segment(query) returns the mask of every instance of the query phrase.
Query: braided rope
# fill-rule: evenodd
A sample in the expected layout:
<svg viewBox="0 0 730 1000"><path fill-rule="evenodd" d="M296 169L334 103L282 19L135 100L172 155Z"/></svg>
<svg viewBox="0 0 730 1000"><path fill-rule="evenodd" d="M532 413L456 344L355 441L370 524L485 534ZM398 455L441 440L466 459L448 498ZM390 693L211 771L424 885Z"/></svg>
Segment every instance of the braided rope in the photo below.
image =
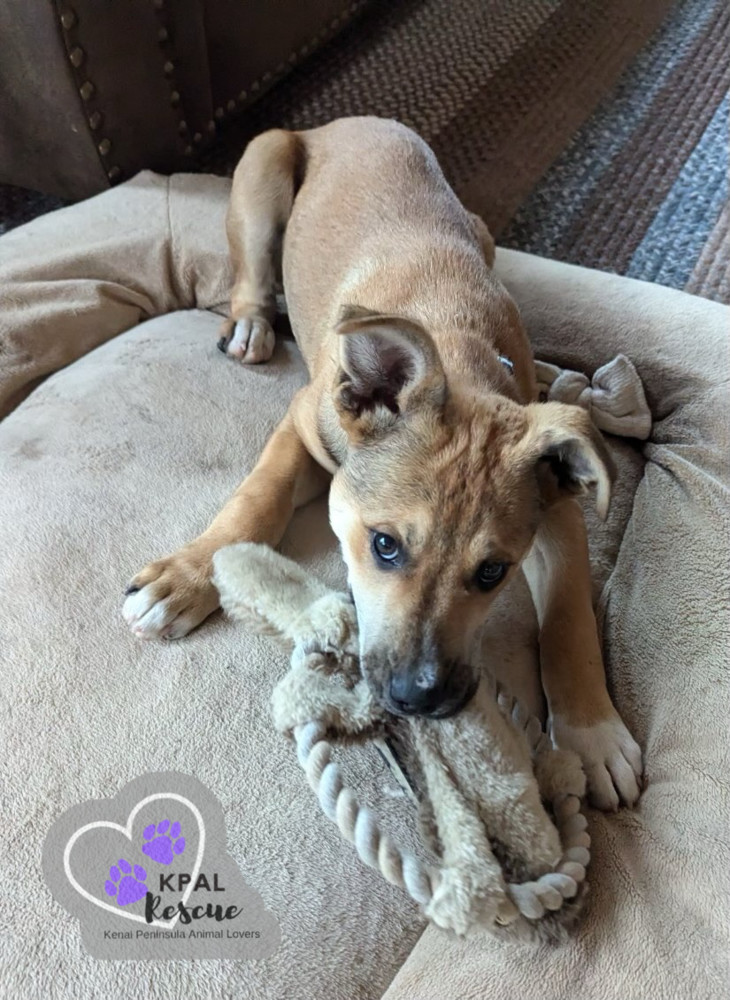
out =
<svg viewBox="0 0 730 1000"><path fill-rule="evenodd" d="M343 837L354 845L360 859L369 866L377 870L391 883L405 889L416 902L425 907L430 902L440 882L442 868L424 864L411 853L401 849L386 835L382 833L371 810L360 806L353 791L344 786L339 769L333 759L333 748L326 738L326 726L317 720L294 727L298 759L325 815L337 824ZM579 796L559 795L551 804L563 851L555 870L525 883L507 883L507 892L514 905L511 915L500 917L498 922L503 925L513 922L520 915L531 921L539 920L548 911L557 912L566 900L575 897L585 877L590 858L590 839ZM553 746L537 718L528 714L516 699L502 689L496 691L499 708L524 733L532 755L550 751Z"/></svg>

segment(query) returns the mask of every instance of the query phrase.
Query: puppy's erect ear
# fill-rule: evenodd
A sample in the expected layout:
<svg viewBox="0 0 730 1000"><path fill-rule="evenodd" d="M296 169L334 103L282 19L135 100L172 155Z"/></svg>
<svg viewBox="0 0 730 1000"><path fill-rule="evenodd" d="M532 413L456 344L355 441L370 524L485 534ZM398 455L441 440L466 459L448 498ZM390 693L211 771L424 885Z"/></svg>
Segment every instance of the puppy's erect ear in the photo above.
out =
<svg viewBox="0 0 730 1000"><path fill-rule="evenodd" d="M335 330L340 336L339 360L340 364L339 384L336 391L336 404L343 426L352 439L361 440L389 431L404 414L427 408L435 410L442 406L446 395L446 381L438 353L431 337L420 325L401 317L376 314L354 307L349 307Z"/></svg>
<svg viewBox="0 0 730 1000"><path fill-rule="evenodd" d="M550 502L565 494L578 494L587 492L593 486L596 490L596 506L599 517L605 521L609 506L612 483L615 477L615 468L601 435L584 409L573 405L550 402L529 405L530 425L526 443L532 458L536 463L538 479L546 501Z"/></svg>

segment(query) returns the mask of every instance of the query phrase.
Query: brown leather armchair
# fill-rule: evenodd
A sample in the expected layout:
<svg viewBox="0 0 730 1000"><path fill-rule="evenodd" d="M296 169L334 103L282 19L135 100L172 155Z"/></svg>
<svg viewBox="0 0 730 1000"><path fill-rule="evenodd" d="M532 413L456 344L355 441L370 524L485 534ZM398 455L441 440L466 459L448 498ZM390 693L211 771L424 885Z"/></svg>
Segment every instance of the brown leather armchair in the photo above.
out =
<svg viewBox="0 0 730 1000"><path fill-rule="evenodd" d="M88 197L146 167L163 172L190 169L225 121L239 114L293 66L335 33L363 7L367 0L5 0L0 5L0 182L24 186L73 199Z"/></svg>

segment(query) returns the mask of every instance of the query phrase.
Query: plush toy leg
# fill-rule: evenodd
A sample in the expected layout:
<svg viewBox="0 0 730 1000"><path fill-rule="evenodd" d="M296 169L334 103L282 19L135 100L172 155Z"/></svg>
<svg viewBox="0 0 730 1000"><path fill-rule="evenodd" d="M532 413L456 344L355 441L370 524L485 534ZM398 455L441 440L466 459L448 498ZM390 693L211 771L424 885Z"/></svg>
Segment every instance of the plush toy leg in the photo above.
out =
<svg viewBox="0 0 730 1000"><path fill-rule="evenodd" d="M485 828L477 814L456 783L430 731L416 723L413 727L415 743L433 812L442 854L442 872L432 898L426 908L426 915L438 925L464 935L474 926L493 926L496 922L507 923L517 916L517 909L508 897L500 866L492 852Z"/></svg>
<svg viewBox="0 0 730 1000"><path fill-rule="evenodd" d="M218 550L214 557L214 582L220 594L222 607L232 617L242 621L257 631L285 638L292 644L333 653L357 655L357 626L354 607L345 595L333 592L295 563L266 546L254 543L241 543Z"/></svg>

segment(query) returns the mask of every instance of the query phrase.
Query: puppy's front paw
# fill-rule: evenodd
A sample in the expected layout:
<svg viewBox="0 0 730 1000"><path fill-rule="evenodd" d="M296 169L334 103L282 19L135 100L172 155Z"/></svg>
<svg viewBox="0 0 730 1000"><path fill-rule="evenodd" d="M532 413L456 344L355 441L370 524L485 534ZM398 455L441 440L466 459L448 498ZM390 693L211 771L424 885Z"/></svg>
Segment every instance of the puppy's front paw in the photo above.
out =
<svg viewBox="0 0 730 1000"><path fill-rule="evenodd" d="M219 605L219 595L210 580L210 567L207 560L197 558L193 552L183 549L177 553L148 565L131 581L122 610L123 616L134 634L143 639L163 638L168 639L181 638L203 621Z"/></svg>
<svg viewBox="0 0 730 1000"><path fill-rule="evenodd" d="M594 806L606 811L616 810L621 804L631 806L635 805L640 795L643 769L641 750L619 716L615 715L589 727L573 726L558 715L551 720L553 742L561 749L572 750L580 756L587 776L589 799Z"/></svg>
<svg viewBox="0 0 730 1000"><path fill-rule="evenodd" d="M224 333L218 344L219 349L228 356L236 359L245 364L256 364L268 361L272 356L275 345L275 334L269 322L264 317L252 316L229 321L225 324Z"/></svg>

